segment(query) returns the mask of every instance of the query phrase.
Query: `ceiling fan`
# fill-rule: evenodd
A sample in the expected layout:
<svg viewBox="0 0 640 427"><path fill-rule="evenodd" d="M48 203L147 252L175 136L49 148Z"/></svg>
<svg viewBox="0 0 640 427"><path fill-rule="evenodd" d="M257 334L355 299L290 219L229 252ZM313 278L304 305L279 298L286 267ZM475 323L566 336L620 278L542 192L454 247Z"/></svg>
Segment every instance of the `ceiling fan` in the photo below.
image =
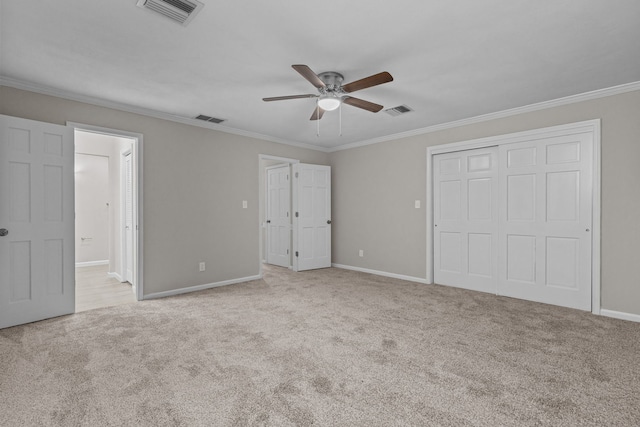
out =
<svg viewBox="0 0 640 427"><path fill-rule="evenodd" d="M336 109L343 103L375 113L381 110L384 106L364 100L346 95L353 92L374 86L393 81L393 77L387 72L383 72L346 84L342 84L344 78L342 74L332 71L323 72L319 74L314 73L307 65L292 65L292 67L314 86L318 89L319 94L308 94L285 96L262 98L265 102L295 99L308 98L318 98L317 106L309 120L317 120L321 119L325 111L331 111Z"/></svg>

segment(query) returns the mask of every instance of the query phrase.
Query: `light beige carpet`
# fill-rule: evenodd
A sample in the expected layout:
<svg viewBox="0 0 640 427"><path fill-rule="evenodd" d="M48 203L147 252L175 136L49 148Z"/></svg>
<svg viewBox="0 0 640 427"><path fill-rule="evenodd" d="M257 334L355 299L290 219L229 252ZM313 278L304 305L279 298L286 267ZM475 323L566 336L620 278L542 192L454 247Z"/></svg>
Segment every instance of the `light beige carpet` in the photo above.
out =
<svg viewBox="0 0 640 427"><path fill-rule="evenodd" d="M285 426L289 425L350 426L640 426L640 324L599 317L583 312L439 286L429 286L336 269L296 273L271 266L261 280L171 298L91 311L0 331L0 426L67 425Z"/></svg>

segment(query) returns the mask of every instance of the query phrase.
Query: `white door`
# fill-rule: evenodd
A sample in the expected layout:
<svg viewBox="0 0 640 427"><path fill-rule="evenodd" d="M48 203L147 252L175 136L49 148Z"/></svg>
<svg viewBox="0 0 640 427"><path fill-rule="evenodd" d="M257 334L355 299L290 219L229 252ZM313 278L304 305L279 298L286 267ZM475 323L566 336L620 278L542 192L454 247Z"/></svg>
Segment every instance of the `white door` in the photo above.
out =
<svg viewBox="0 0 640 427"><path fill-rule="evenodd" d="M500 250L502 254L498 292L503 295L586 310L591 310L591 245L592 211L592 133L585 133L504 145L500 147L500 191L502 195L500 210Z"/></svg>
<svg viewBox="0 0 640 427"><path fill-rule="evenodd" d="M291 191L290 178L290 167L288 165L267 169L267 218L266 222L267 232L267 263L284 267L290 267L291 218L290 211L290 195Z"/></svg>
<svg viewBox="0 0 640 427"><path fill-rule="evenodd" d="M73 129L62 126L5 116L0 116L0 230L0 289L0 328L27 323L74 312L75 299L74 220L74 152Z"/></svg>
<svg viewBox="0 0 640 427"><path fill-rule="evenodd" d="M496 292L498 245L497 221L498 195L498 147L484 148L437 155L433 156L434 170L434 279L436 283L487 292Z"/></svg>
<svg viewBox="0 0 640 427"><path fill-rule="evenodd" d="M125 274L124 280L134 285L134 243L133 235L134 231L133 196L133 166L131 152L124 155L124 204L124 228L124 254L123 258L125 262L124 274Z"/></svg>
<svg viewBox="0 0 640 427"><path fill-rule="evenodd" d="M331 168L327 166L304 164L293 164L294 184L294 208L296 212L294 216L294 247L296 252L294 258L294 270L298 271L330 267L331 263Z"/></svg>

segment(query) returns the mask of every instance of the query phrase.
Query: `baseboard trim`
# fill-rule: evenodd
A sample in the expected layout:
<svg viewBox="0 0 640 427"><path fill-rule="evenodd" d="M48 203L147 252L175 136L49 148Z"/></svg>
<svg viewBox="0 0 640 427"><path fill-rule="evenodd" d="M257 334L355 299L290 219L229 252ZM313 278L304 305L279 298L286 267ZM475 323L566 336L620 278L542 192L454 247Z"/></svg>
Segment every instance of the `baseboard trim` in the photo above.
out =
<svg viewBox="0 0 640 427"><path fill-rule="evenodd" d="M82 267L96 266L103 265L107 265L109 264L109 260L97 260L99 261L80 262L76 262L75 266L77 267L75 268Z"/></svg>
<svg viewBox="0 0 640 427"><path fill-rule="evenodd" d="M233 279L212 283L194 286L167 291L148 294L143 295L143 299L145 300L161 298L199 291L217 287L224 286L241 283L262 279L262 275L257 275L248 277Z"/></svg>
<svg viewBox="0 0 640 427"><path fill-rule="evenodd" d="M362 272L376 275L404 280L414 282L425 284L428 284L427 280L422 278L404 275L393 273L375 270L358 267L339 264L332 263L332 267L336 268L345 269L349 270Z"/></svg>
<svg viewBox="0 0 640 427"><path fill-rule="evenodd" d="M603 316L624 320L640 323L640 315L610 310L605 309L601 309L599 313Z"/></svg>
<svg viewBox="0 0 640 427"><path fill-rule="evenodd" d="M117 280L122 283L127 281L125 280L123 280L121 276L118 273L114 272L108 272L107 275L108 277L113 278Z"/></svg>

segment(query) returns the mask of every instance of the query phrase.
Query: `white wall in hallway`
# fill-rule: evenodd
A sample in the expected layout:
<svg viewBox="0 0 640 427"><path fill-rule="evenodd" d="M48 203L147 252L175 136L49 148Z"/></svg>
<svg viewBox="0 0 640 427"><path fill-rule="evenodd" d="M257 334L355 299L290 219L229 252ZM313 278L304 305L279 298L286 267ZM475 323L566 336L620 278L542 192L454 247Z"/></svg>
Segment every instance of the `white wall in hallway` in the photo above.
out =
<svg viewBox="0 0 640 427"><path fill-rule="evenodd" d="M77 264L95 263L104 261L108 262L109 256L109 237L110 227L108 226L110 217L109 196L109 157L101 155L76 153L75 158L75 241L75 255Z"/></svg>

